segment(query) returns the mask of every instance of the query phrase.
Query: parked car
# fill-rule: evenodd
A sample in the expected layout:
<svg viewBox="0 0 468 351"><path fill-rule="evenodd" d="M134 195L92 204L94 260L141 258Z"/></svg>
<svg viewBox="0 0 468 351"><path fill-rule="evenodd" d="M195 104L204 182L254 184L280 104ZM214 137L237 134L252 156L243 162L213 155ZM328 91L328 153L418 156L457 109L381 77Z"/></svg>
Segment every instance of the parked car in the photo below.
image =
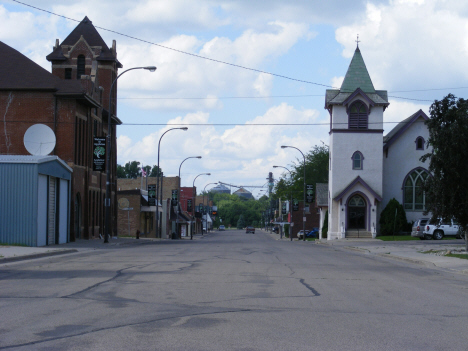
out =
<svg viewBox="0 0 468 351"><path fill-rule="evenodd" d="M435 223L429 222L426 226L423 232L425 240L429 240L432 239L437 240L441 240L445 236L459 236L459 228L458 224L452 220L445 221L443 220L439 220Z"/></svg>
<svg viewBox="0 0 468 351"><path fill-rule="evenodd" d="M225 230L225 226L224 225L220 225L218 229L220 230L218 231L224 231Z"/></svg>
<svg viewBox="0 0 468 351"><path fill-rule="evenodd" d="M297 234L297 238L299 239L303 239L303 235L304 231L302 230L300 230ZM311 230L307 230L307 228L305 231L307 235Z"/></svg>
<svg viewBox="0 0 468 351"><path fill-rule="evenodd" d="M319 228L315 227L312 230L307 233L306 234L306 238L318 238L319 234Z"/></svg>
<svg viewBox="0 0 468 351"><path fill-rule="evenodd" d="M418 219L413 223L412 228L411 236L414 237L418 237L422 240L424 240L425 239L423 231L424 231L425 227L429 220L429 218L421 218L419 219Z"/></svg>
<svg viewBox="0 0 468 351"><path fill-rule="evenodd" d="M252 226L247 226L246 229L246 233L250 233L255 234L255 228Z"/></svg>
<svg viewBox="0 0 468 351"><path fill-rule="evenodd" d="M277 227L273 227L272 232L277 233L279 233L279 228Z"/></svg>

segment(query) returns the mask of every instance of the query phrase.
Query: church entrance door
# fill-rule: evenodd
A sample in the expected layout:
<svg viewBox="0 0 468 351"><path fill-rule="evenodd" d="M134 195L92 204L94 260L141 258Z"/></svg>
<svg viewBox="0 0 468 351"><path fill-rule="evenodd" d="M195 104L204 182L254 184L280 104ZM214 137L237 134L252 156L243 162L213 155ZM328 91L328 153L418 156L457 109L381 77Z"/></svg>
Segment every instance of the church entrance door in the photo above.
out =
<svg viewBox="0 0 468 351"><path fill-rule="evenodd" d="M349 200L347 208L348 212L348 229L355 230L362 229L366 229L365 222L366 224L366 203L364 199L359 195L355 195Z"/></svg>

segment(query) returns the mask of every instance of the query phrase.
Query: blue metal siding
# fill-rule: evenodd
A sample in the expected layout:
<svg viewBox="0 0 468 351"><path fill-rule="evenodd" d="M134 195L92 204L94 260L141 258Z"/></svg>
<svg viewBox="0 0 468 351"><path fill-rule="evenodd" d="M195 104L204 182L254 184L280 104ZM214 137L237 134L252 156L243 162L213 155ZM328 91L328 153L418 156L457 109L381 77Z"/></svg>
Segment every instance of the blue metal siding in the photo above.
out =
<svg viewBox="0 0 468 351"><path fill-rule="evenodd" d="M31 246L37 246L37 198L38 190L37 188L38 176L37 164L4 163L0 165L0 242L8 244L21 244Z"/></svg>

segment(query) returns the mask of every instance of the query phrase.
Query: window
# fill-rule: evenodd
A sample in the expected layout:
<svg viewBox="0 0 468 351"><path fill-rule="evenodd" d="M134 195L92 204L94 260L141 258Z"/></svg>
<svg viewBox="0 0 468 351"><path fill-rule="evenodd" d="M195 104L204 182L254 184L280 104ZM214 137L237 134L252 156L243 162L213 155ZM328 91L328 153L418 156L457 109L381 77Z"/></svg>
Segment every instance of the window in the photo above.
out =
<svg viewBox="0 0 468 351"><path fill-rule="evenodd" d="M416 150L424 150L424 147L425 141L423 137L419 136L416 140L415 142L416 144Z"/></svg>
<svg viewBox="0 0 468 351"><path fill-rule="evenodd" d="M425 211L425 195L423 191L423 185L429 174L426 170L422 169L416 169L408 174L404 184L404 208L408 210L421 211Z"/></svg>
<svg viewBox="0 0 468 351"><path fill-rule="evenodd" d="M368 113L367 106L363 102L358 100L354 102L351 106L349 110L349 114L348 129L368 129Z"/></svg>
<svg viewBox="0 0 468 351"><path fill-rule="evenodd" d="M352 169L355 170L362 170L363 168L363 162L364 158L361 152L357 151L352 155Z"/></svg>
<svg viewBox="0 0 468 351"><path fill-rule="evenodd" d="M71 79L72 77L72 69L70 68L65 68L65 74L64 78L67 79Z"/></svg>
<svg viewBox="0 0 468 351"><path fill-rule="evenodd" d="M83 55L79 55L77 59L77 79L78 79L82 78L80 77L85 74L85 56Z"/></svg>
<svg viewBox="0 0 468 351"><path fill-rule="evenodd" d="M365 207L366 205L365 201L364 200L361 196L357 195L354 195L350 200L348 204L348 207Z"/></svg>

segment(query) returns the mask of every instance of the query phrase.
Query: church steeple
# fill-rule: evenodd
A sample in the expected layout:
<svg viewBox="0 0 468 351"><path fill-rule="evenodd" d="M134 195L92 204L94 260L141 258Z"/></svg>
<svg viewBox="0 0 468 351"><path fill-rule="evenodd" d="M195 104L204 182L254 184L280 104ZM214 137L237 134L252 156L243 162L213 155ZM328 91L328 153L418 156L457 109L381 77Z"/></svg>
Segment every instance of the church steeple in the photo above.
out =
<svg viewBox="0 0 468 351"><path fill-rule="evenodd" d="M376 93L376 92L367 69L360 51L359 47L357 47L346 74L340 90L341 93L350 93L354 92L358 88L359 88L366 93Z"/></svg>

